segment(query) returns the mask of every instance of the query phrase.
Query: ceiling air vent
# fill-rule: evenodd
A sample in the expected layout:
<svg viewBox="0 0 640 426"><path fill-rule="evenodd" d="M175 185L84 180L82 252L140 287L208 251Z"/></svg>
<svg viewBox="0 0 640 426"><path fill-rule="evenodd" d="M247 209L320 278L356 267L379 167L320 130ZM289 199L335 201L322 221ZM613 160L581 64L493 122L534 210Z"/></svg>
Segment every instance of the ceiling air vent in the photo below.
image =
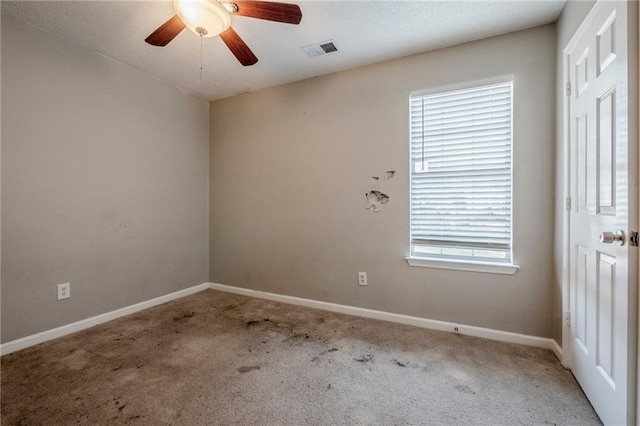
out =
<svg viewBox="0 0 640 426"><path fill-rule="evenodd" d="M301 47L305 52L308 56L313 58L337 53L339 52L337 48L332 40Z"/></svg>

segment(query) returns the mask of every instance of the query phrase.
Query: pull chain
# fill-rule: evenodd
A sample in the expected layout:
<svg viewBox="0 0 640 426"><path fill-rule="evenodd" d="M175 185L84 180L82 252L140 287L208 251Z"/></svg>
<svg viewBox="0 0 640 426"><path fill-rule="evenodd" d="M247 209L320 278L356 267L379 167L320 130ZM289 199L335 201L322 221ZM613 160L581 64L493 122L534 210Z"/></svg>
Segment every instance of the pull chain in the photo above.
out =
<svg viewBox="0 0 640 426"><path fill-rule="evenodd" d="M200 80L204 79L203 78L203 35L204 34L200 33Z"/></svg>

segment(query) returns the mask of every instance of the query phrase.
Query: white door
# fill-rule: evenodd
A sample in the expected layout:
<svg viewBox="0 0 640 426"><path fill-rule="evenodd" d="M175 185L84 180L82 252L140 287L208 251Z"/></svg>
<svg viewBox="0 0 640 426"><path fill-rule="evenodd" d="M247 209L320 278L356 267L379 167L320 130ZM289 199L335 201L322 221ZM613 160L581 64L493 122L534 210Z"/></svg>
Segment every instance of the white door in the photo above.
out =
<svg viewBox="0 0 640 426"><path fill-rule="evenodd" d="M597 3L565 51L570 84L568 122L570 149L570 183L571 207L569 221L569 268L570 332L567 363L605 425L629 425L635 422L635 392L637 281L637 249L629 239L630 231L637 226L637 187L631 184L637 181L637 143L633 124L629 133L629 102L635 102L636 95L629 90L628 12L636 16L635 9L628 11L629 3L624 2L602 1Z"/></svg>

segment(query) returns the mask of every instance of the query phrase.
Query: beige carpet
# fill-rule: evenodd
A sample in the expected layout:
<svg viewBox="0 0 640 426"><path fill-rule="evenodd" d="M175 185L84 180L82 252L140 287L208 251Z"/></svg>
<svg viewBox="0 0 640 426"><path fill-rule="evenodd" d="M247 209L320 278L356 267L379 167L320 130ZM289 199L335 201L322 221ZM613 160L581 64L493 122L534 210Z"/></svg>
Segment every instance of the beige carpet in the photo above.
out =
<svg viewBox="0 0 640 426"><path fill-rule="evenodd" d="M472 425L563 424L585 425L601 424L570 372L564 370L550 351L337 314L209 290L1 358L1 413L3 425L139 424L212 425Z"/></svg>

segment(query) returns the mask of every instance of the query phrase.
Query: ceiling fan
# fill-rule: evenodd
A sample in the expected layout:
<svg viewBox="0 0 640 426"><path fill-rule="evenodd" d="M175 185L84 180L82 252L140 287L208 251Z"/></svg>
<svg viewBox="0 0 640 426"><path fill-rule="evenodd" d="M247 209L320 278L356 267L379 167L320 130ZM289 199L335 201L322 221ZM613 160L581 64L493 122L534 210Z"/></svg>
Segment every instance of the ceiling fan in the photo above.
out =
<svg viewBox="0 0 640 426"><path fill-rule="evenodd" d="M175 15L159 27L144 40L148 43L155 46L165 46L175 38L186 27L201 37L211 37L219 35L230 50L243 66L249 66L254 64L259 60L231 26L231 15L235 15L255 18L291 24L299 24L302 18L302 14L299 5L266 1L244 0L223 1L217 0L173 0Z"/></svg>

